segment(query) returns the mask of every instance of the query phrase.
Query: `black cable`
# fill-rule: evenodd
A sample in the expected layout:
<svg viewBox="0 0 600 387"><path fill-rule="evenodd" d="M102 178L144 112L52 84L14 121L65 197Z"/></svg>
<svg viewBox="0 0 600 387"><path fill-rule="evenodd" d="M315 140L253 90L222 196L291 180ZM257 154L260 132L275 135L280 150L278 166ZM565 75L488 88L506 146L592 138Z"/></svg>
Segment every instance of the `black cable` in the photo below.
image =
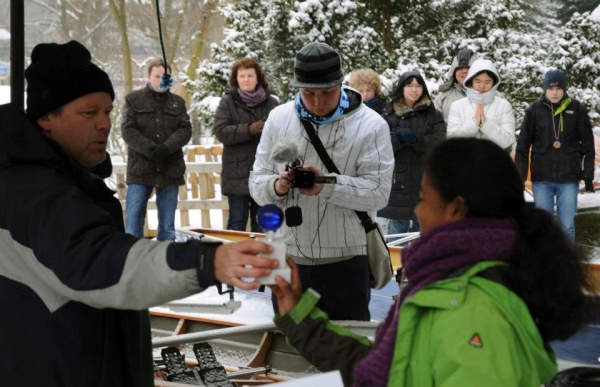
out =
<svg viewBox="0 0 600 387"><path fill-rule="evenodd" d="M161 26L160 15L159 0L156 0L157 21L158 23L159 37L162 53L164 63L164 67L165 71L161 78L160 88L165 89L169 89L172 85L173 82L170 75L167 70L168 67L162 34L162 30Z"/></svg>

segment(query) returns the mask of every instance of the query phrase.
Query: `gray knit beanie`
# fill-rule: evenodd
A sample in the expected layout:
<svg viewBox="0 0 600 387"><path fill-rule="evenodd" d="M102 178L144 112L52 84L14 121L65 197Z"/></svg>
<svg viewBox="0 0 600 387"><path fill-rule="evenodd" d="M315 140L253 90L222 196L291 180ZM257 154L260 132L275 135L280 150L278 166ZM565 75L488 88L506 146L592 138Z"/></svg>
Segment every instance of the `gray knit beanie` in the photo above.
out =
<svg viewBox="0 0 600 387"><path fill-rule="evenodd" d="M331 47L325 43L313 42L304 46L296 55L294 71L294 78L291 84L293 87L302 88L329 88L341 84L344 78L344 76L341 65L341 59L339 53Z"/></svg>

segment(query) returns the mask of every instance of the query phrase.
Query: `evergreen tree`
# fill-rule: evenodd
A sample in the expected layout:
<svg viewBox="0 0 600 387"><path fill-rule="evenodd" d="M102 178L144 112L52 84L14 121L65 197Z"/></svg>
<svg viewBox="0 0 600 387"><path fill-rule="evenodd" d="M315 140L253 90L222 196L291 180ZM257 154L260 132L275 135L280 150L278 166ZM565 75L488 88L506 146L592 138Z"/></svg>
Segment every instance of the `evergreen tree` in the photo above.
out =
<svg viewBox="0 0 600 387"><path fill-rule="evenodd" d="M561 0L561 6L558 11L559 16L561 21L564 23L570 20L575 12L582 14L586 12L591 12L598 7L598 0Z"/></svg>
<svg viewBox="0 0 600 387"><path fill-rule="evenodd" d="M590 116L594 125L600 125L600 116L598 112L600 108L600 5L594 13L587 12L583 14L575 13L572 17L561 29L553 45L553 49L547 63L548 67L558 68L566 71L568 79L569 94L586 104L590 112Z"/></svg>

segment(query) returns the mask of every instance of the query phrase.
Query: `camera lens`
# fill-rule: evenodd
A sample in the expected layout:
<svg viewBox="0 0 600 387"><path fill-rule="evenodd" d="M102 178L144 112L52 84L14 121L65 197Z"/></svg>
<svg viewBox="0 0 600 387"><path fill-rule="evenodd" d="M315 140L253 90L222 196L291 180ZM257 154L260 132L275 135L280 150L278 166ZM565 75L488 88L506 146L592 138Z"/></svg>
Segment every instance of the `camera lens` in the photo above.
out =
<svg viewBox="0 0 600 387"><path fill-rule="evenodd" d="M312 171L295 169L294 172L294 187L299 188L310 188L314 186L315 176Z"/></svg>

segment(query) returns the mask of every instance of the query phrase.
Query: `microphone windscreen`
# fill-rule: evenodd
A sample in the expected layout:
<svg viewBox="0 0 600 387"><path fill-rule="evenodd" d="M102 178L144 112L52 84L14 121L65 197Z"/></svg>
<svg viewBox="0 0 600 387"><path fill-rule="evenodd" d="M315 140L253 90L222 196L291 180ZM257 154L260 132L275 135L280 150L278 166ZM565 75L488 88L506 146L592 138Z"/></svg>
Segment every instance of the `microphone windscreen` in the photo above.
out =
<svg viewBox="0 0 600 387"><path fill-rule="evenodd" d="M271 162L289 164L287 163L292 163L300 158L300 155L298 147L296 143L290 140L283 139L276 143L271 151L270 158Z"/></svg>

